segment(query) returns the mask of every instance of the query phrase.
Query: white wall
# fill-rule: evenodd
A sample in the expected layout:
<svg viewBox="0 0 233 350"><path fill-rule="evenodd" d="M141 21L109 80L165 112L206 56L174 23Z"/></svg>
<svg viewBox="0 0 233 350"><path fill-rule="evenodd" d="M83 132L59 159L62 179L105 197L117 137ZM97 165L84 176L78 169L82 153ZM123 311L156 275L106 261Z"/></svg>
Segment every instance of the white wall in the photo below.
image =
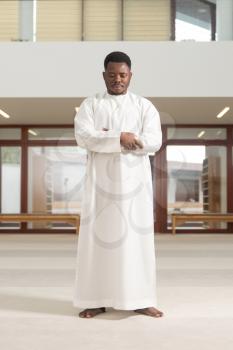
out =
<svg viewBox="0 0 233 350"><path fill-rule="evenodd" d="M147 97L198 97L233 96L233 71L232 67L233 57L233 42L210 42L206 43L184 42L86 42L49 43L0 43L0 55L1 59L0 72L1 81L0 88L0 97L84 97L105 89L102 79L103 61L106 54L113 50L121 50L127 52L132 57L134 75L130 89Z"/></svg>

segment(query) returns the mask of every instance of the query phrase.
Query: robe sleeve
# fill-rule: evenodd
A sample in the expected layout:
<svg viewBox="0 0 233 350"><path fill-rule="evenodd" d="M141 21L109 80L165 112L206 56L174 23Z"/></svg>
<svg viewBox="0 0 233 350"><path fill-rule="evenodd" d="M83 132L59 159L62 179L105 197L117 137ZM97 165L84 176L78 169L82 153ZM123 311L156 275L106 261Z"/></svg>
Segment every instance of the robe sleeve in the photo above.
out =
<svg viewBox="0 0 233 350"><path fill-rule="evenodd" d="M94 152L108 153L121 152L120 137L121 132L116 130L103 131L101 130L96 130L94 124L92 102L90 98L83 101L74 119L75 138L77 142L78 146Z"/></svg>
<svg viewBox="0 0 233 350"><path fill-rule="evenodd" d="M141 155L145 155L145 154L157 152L160 148L162 144L162 135L160 119L159 113L152 103L151 102L146 100L146 101L143 105L142 113L143 115L143 122L142 131L138 136L137 134L138 139L142 142L143 146L143 148L132 151L131 152L135 154Z"/></svg>

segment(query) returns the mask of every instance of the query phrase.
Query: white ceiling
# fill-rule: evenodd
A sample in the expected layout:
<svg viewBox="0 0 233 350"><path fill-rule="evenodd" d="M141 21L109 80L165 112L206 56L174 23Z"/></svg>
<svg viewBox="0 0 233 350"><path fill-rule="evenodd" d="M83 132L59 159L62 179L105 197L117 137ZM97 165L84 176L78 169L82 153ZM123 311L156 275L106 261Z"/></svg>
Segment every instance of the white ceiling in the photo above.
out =
<svg viewBox="0 0 233 350"><path fill-rule="evenodd" d="M225 124L233 124L233 97L222 97L210 98L206 97L198 98L172 98L150 98L160 112L161 120L163 124L214 124L218 125ZM75 107L80 105L80 104L83 99L79 98L0 98L0 108L9 114L12 118L8 119L0 117L0 125L39 124L68 124L72 125L75 113ZM232 109L221 119L216 119L216 115L226 106L228 106Z"/></svg>

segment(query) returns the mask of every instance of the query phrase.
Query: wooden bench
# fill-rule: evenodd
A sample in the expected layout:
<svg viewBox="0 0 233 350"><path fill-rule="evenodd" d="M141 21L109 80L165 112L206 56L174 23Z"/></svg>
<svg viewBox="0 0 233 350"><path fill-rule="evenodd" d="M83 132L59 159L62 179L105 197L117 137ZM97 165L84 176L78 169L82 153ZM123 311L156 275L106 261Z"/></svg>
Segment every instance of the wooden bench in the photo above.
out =
<svg viewBox="0 0 233 350"><path fill-rule="evenodd" d="M74 224L74 225L76 229L76 232L78 235L80 223L80 214L57 214L29 213L20 213L18 214L0 214L0 222L25 222L40 221L63 222L70 223Z"/></svg>
<svg viewBox="0 0 233 350"><path fill-rule="evenodd" d="M172 218L172 234L175 234L176 228L177 225L183 223L190 221L209 221L213 222L213 221L217 222L221 221L228 222L233 222L233 213L203 213L199 214L189 213L173 213L171 214Z"/></svg>

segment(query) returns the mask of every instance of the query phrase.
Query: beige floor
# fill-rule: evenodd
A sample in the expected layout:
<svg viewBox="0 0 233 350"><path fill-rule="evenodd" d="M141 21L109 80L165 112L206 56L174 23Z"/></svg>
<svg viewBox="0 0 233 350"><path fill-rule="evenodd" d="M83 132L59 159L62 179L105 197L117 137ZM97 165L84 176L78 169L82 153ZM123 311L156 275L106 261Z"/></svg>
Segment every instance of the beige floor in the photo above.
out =
<svg viewBox="0 0 233 350"><path fill-rule="evenodd" d="M83 350L109 349L124 350L175 349L184 350L203 349L208 350L233 349L233 235L222 235L156 235L156 247L159 307L165 313L164 317L158 319L136 314L132 312L116 310L108 308L107 313L92 319L82 319L77 316L79 310L73 307L72 303L77 237L71 235L0 235L0 350L7 350Z"/></svg>

